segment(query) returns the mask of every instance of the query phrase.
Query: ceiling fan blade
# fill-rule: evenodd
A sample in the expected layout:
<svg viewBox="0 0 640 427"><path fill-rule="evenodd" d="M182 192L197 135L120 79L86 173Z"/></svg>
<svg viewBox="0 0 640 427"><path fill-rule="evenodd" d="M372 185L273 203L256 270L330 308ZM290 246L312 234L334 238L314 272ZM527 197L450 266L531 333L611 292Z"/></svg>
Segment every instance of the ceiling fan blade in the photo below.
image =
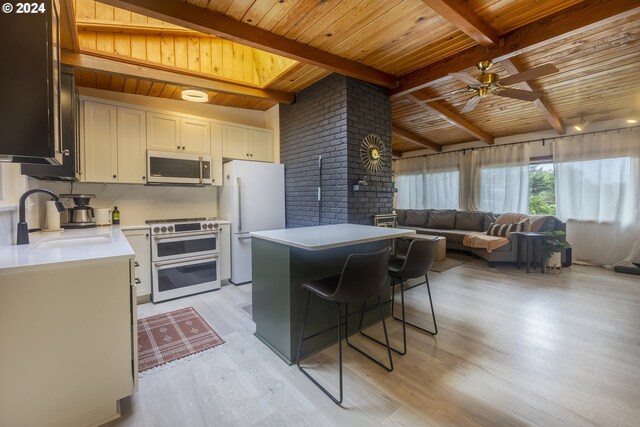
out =
<svg viewBox="0 0 640 427"><path fill-rule="evenodd" d="M542 97L544 95L541 93L516 89L506 88L501 88L499 91L495 92L495 95L523 100L532 102Z"/></svg>
<svg viewBox="0 0 640 427"><path fill-rule="evenodd" d="M464 108L461 111L461 113L466 113L471 111L475 109L481 98L480 96L474 96L465 104Z"/></svg>
<svg viewBox="0 0 640 427"><path fill-rule="evenodd" d="M558 72L559 70L552 64L545 64L540 66L532 68L523 72L511 75L500 79L500 85L506 86L522 82L524 81L533 80L546 75Z"/></svg>
<svg viewBox="0 0 640 427"><path fill-rule="evenodd" d="M433 102L436 101L441 100L450 99L455 95L461 93L467 92L469 90L465 88L466 89L462 89L450 92L441 96L424 100L420 99L420 102L425 103Z"/></svg>
<svg viewBox="0 0 640 427"><path fill-rule="evenodd" d="M456 72L452 73L449 73L449 76L463 83L470 85L476 85L481 84L480 82L470 75L464 72Z"/></svg>

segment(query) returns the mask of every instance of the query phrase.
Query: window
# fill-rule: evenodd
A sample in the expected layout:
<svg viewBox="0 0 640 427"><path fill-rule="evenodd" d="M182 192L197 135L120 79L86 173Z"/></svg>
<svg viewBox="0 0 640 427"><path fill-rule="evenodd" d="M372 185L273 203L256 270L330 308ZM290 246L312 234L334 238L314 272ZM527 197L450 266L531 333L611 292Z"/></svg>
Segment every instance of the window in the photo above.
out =
<svg viewBox="0 0 640 427"><path fill-rule="evenodd" d="M529 168L529 213L535 215L556 215L555 177L553 162L550 161L531 164Z"/></svg>
<svg viewBox="0 0 640 427"><path fill-rule="evenodd" d="M450 154L441 154L436 156L418 157L397 160L394 162L395 184L398 189L397 200L397 207L401 209L459 209L460 189L459 153Z"/></svg>
<svg viewBox="0 0 640 427"><path fill-rule="evenodd" d="M4 200L4 194L3 173L3 166L1 162L0 163L0 202L1 204Z"/></svg>

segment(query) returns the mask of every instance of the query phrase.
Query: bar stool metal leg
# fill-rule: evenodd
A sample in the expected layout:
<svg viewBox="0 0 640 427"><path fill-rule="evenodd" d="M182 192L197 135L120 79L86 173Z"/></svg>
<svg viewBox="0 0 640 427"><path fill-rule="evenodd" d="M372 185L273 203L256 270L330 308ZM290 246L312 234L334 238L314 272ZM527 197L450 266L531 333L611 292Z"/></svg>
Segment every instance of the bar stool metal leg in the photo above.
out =
<svg viewBox="0 0 640 427"><path fill-rule="evenodd" d="M343 373L342 340L341 317L341 307L339 303L335 302L338 314L338 341L339 349L338 347L339 355L339 400L335 397L327 390L300 365L300 360L302 344L305 339L304 334L306 326L308 314L309 304L311 294L308 292L306 306L304 314L303 326L300 337L296 363L299 370L317 386L321 390L335 403L339 406L343 400Z"/></svg>
<svg viewBox="0 0 640 427"><path fill-rule="evenodd" d="M400 286L401 288L402 309L403 317L402 319L393 316L393 318L402 322L417 329L435 336L438 333L436 320L432 300L429 283L427 274L425 277L425 282L412 286L406 290L409 290L419 285L426 284L428 292L433 322L434 324L434 330L432 331L422 327L410 322L406 321L405 316L404 291L405 291L402 280Z"/></svg>
<svg viewBox="0 0 640 427"><path fill-rule="evenodd" d="M345 335L345 340L349 346L353 348L360 353L389 372L393 371L393 363L387 330L385 320L381 297L382 296L378 295L378 302L383 328L385 339L384 343L381 342L379 343L387 347L388 356L389 360L389 366L386 366L359 348L349 342L348 331ZM361 329L364 312L364 306L362 311L361 309L361 316L359 328L359 332L364 335ZM348 317L348 310L347 312L345 323L345 331L347 331ZM362 303L366 304L366 300Z"/></svg>
<svg viewBox="0 0 640 427"><path fill-rule="evenodd" d="M363 318L365 310L365 302L363 305L361 315L359 328L360 330L360 334L369 339L381 345L386 345L386 343L381 341L374 337L362 331ZM401 321L403 322L403 350L401 351L395 348L389 344L390 350L400 355L406 355L406 327L404 323L404 310L403 312L403 317ZM395 278L392 277L391 289L392 295L391 310L391 314L394 319L395 317L393 313L395 302ZM403 294L401 299L404 300Z"/></svg>

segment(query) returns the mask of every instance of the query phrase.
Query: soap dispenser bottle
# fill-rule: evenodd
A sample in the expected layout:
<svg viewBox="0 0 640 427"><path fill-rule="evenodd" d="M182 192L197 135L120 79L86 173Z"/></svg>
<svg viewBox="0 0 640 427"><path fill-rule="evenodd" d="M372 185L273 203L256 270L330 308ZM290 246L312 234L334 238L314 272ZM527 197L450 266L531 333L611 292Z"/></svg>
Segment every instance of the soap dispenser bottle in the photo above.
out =
<svg viewBox="0 0 640 427"><path fill-rule="evenodd" d="M120 224L120 213L117 207L118 206L115 206L112 212L112 223L113 225L117 225Z"/></svg>

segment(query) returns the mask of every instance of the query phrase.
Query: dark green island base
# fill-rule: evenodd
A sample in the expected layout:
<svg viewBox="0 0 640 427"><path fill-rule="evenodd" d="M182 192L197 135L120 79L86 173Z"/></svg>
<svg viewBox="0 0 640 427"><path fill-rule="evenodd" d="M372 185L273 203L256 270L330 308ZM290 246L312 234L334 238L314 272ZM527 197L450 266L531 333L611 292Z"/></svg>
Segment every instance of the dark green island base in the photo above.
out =
<svg viewBox="0 0 640 427"><path fill-rule="evenodd" d="M256 324L256 336L277 354L287 363L292 364L296 361L306 293L300 286L303 282L339 275L349 254L356 253L373 252L391 246L391 240L383 240L330 249L310 251L254 237L252 237L252 305L253 319ZM311 354L338 342L336 304L311 296L306 336L317 334L314 338L304 341L302 356ZM352 313L360 309L360 305L350 304L349 309L349 334L357 332L360 319L359 313ZM379 310L371 310L365 314L364 321L367 325L380 321ZM388 284L383 292L383 301L388 300L390 295ZM377 297L367 302L367 307L377 303ZM385 304L385 313L388 314L389 305Z"/></svg>

